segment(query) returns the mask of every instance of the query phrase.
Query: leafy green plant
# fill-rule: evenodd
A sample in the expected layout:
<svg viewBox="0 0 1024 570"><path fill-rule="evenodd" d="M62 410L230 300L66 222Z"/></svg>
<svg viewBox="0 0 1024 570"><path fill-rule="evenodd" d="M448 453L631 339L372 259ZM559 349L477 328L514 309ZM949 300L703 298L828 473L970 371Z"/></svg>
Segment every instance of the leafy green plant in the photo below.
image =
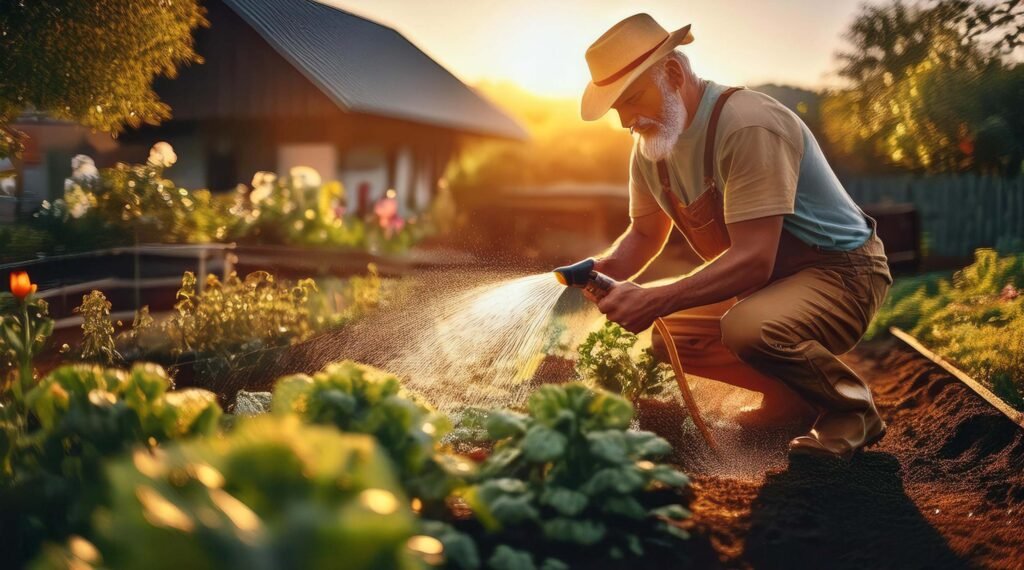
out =
<svg viewBox="0 0 1024 570"><path fill-rule="evenodd" d="M670 381L672 372L671 366L656 360L651 348L644 349L637 358L633 358L634 347L638 340L637 335L628 332L615 323L607 322L602 328L590 334L578 348L577 373L582 380L600 388L621 394L630 401L635 401L639 398L661 394Z"/></svg>
<svg viewBox="0 0 1024 570"><path fill-rule="evenodd" d="M449 552L453 567L476 568L484 560L488 568L514 568L625 567L638 561L687 559L689 534L681 524L687 517L688 477L668 466L653 461L671 451L669 444L653 434L628 430L633 411L627 400L607 392L591 390L580 384L542 387L529 398L527 416L510 412L493 412L486 423L490 435L497 443L491 456L482 464L478 482L462 493L481 526L466 529L464 533L437 532L443 543L459 545L466 532L474 538L475 548L466 550L465 543ZM461 552L465 555L455 558L453 552Z"/></svg>
<svg viewBox="0 0 1024 570"><path fill-rule="evenodd" d="M190 272L185 273L179 290L173 316L164 329L174 343L174 350L181 352L217 353L249 344L255 340L265 342L281 339L286 342L308 338L313 332L307 301L310 293L316 291L316 283L311 279L303 279L294 284L278 281L269 273L257 270L240 280L234 273L222 282L213 274L208 276L203 292L199 294L195 275Z"/></svg>
<svg viewBox="0 0 1024 570"><path fill-rule="evenodd" d="M115 329L110 319L111 304L102 292L95 290L83 296L82 305L74 309L75 313L82 315L83 322L81 326L83 337L81 355L82 359L103 363L109 365L121 358L115 347L114 335Z"/></svg>
<svg viewBox="0 0 1024 570"><path fill-rule="evenodd" d="M931 349L950 359L997 392L1010 404L1023 409L1019 394L1024 391L1024 297L1018 290L1024 286L1024 255L1001 255L991 250L977 250L974 263L955 273L952 280L936 276L897 283L876 316L869 332L875 336L893 326L905 329Z"/></svg>
<svg viewBox="0 0 1024 570"><path fill-rule="evenodd" d="M171 382L163 369L155 365L138 364L128 371L79 364L60 367L42 379L26 396L26 430L16 430L7 425L0 435L0 448L4 453L0 483L0 533L14 545L21 560L33 555L43 539L62 539L72 533L88 533L90 516L94 509L105 501L109 490L101 471L102 461L125 452L136 445L154 446L171 439L214 433L221 413L213 393L195 389L168 392Z"/></svg>
<svg viewBox="0 0 1024 570"><path fill-rule="evenodd" d="M294 417L262 417L245 421L226 437L183 442L156 449L137 448L130 456L112 462L107 469L111 492L109 506L97 513L92 545L102 567L133 569L228 568L283 568L410 569L424 566L411 548L436 539L415 535L415 519L389 462L371 437L357 434L343 434L332 428L304 425ZM66 548L50 550L45 556L52 567L64 567L84 549L70 540Z"/></svg>
<svg viewBox="0 0 1024 570"><path fill-rule="evenodd" d="M298 374L279 379L274 388L272 410L274 414L297 414L307 422L332 425L344 431L373 435L397 467L399 476L411 495L424 501L424 509L430 509L465 478L473 473L475 467L469 461L440 453L437 443L450 427L448 419L430 408L426 403L403 390L397 377L369 366L349 361L332 364L313 376Z"/></svg>

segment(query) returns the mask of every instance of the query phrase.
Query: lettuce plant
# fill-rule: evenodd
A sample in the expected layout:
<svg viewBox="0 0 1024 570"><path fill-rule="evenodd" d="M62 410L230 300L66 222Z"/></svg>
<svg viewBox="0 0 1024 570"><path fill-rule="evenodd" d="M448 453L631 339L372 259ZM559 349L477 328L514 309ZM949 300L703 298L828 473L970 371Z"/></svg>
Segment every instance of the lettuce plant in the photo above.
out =
<svg viewBox="0 0 1024 570"><path fill-rule="evenodd" d="M140 446L130 455L111 462L107 469L111 489L109 505L97 511L92 556L95 566L128 569L301 568L390 569L402 570L423 567L413 548L437 540L415 535L415 519L389 462L371 437L358 434L342 434L333 428L305 425L294 417L263 416L246 420L225 437L179 442L152 450ZM81 538L73 538L64 547L46 550L39 567L66 567L84 551Z"/></svg>
<svg viewBox="0 0 1024 570"><path fill-rule="evenodd" d="M653 462L672 450L667 442L653 434L628 430L634 410L624 398L602 391L593 391L578 383L561 386L543 386L529 398L527 415L510 412L493 412L486 423L490 436L497 441L494 451L481 467L479 480L463 493L479 524L466 530L474 539L474 548L465 548L465 535L440 528L436 534L450 549L450 561L454 567L475 568L485 562L488 568L513 568L624 567L639 561L686 560L688 534L680 524L690 515L685 507L689 482L685 475L667 465Z"/></svg>
<svg viewBox="0 0 1024 570"><path fill-rule="evenodd" d="M159 442L192 435L211 434L216 430L221 412L213 393L196 389L169 392L170 380L161 367L139 363L128 372L80 364L60 367L45 377L26 395L26 430L5 423L0 434L3 475L0 479L0 534L14 546L14 561L22 561L33 554L43 539L61 539L71 533L86 533L89 528L89 517L95 507L105 501L109 488L101 472L102 460L124 453L136 445L156 446Z"/></svg>
<svg viewBox="0 0 1024 570"><path fill-rule="evenodd" d="M448 419L433 410L424 402L403 390L398 377L368 366L349 361L332 364L313 376L298 374L281 378L275 386L271 411L276 414L296 414L309 423L333 425L343 431L368 434L374 436L396 466L401 479L411 495L427 503L440 501L474 469L472 462L450 455L440 454L438 442L450 428Z"/></svg>

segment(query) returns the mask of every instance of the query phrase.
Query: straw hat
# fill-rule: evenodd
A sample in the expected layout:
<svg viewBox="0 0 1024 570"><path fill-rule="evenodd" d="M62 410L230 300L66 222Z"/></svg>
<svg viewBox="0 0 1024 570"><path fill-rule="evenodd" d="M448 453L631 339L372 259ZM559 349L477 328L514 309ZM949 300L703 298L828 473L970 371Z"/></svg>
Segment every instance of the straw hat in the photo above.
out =
<svg viewBox="0 0 1024 570"><path fill-rule="evenodd" d="M589 121L597 120L606 113L617 99L636 78L679 45L690 44L694 38L688 25L670 34L648 14L636 14L625 19L613 26L587 49L586 58L592 79L585 89L582 100L581 113L583 119Z"/></svg>

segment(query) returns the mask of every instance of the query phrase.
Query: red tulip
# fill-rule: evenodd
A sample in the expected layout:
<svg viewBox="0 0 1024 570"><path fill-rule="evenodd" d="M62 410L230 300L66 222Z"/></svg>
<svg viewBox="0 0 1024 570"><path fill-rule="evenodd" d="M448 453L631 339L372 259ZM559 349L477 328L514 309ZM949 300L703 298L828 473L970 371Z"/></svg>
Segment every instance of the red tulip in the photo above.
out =
<svg viewBox="0 0 1024 570"><path fill-rule="evenodd" d="M10 289L13 295L20 300L24 300L28 296L36 292L37 288L36 284L31 283L28 273L24 271L16 271L10 273Z"/></svg>

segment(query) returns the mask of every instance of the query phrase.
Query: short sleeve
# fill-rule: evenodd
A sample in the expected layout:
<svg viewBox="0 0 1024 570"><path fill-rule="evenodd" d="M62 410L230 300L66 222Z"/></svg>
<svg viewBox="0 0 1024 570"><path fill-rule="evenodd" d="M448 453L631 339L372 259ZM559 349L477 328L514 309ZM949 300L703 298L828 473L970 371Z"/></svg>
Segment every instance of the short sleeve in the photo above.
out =
<svg viewBox="0 0 1024 570"><path fill-rule="evenodd" d="M719 164L721 176L724 183L724 216L726 224L776 215L792 214L794 210L797 184L801 157L799 151L783 137L771 130L757 125L738 129L721 143Z"/></svg>
<svg viewBox="0 0 1024 570"><path fill-rule="evenodd" d="M636 218L651 214L661 209L660 205L653 196L640 168L639 161L635 147L634 148L630 160L629 189L629 217Z"/></svg>

